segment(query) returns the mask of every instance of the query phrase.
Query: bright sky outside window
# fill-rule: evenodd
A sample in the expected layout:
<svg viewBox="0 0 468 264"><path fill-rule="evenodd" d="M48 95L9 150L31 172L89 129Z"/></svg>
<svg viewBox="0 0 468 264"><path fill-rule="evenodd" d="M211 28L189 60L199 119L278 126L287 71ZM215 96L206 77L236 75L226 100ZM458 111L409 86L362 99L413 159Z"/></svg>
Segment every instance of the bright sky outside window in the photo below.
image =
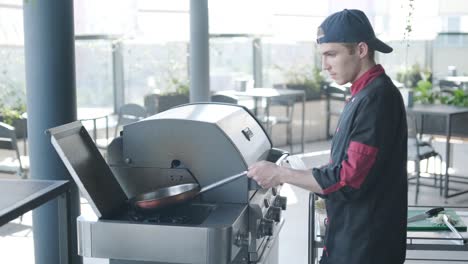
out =
<svg viewBox="0 0 468 264"><path fill-rule="evenodd" d="M0 45L12 45L14 46L23 45L24 40L23 29L23 17L22 6L16 3L18 1L6 1L7 3L1 2L5 0L0 0Z"/></svg>

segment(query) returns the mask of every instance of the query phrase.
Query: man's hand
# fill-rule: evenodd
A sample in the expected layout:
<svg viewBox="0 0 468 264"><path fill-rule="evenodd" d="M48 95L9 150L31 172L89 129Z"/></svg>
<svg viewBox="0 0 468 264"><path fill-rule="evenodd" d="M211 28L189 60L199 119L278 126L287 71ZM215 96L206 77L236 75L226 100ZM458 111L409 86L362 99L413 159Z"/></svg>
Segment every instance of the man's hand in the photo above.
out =
<svg viewBox="0 0 468 264"><path fill-rule="evenodd" d="M266 161L261 161L253 164L248 168L247 175L250 178L254 180L263 188L270 188L276 186L280 184L285 183L291 184L308 190L317 193L322 194L323 192L321 188L313 176L311 170L301 170L293 169L277 165L274 163Z"/></svg>
<svg viewBox="0 0 468 264"><path fill-rule="evenodd" d="M248 169L247 176L251 178L257 182L262 188L270 188L278 185L282 183L282 173L285 173L283 167L279 166L274 163L266 161L261 161L251 165Z"/></svg>

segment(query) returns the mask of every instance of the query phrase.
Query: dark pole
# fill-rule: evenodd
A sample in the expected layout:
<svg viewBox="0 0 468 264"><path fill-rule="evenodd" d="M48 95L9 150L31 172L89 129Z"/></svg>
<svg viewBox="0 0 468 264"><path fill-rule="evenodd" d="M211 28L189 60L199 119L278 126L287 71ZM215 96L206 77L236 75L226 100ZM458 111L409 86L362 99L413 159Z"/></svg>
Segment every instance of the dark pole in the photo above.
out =
<svg viewBox="0 0 468 264"><path fill-rule="evenodd" d="M74 57L74 31L73 0L29 0L24 2L24 40L27 92L28 130L30 150L30 174L32 179L55 180L71 180L70 176L51 145L49 136L44 133L46 129L76 120L75 62ZM70 244L68 246L70 251L63 247L63 241L59 241L59 216L58 202L54 200L33 211L33 223L35 258L35 264L45 264L65 262L76 264L83 262L77 253L76 218L79 214L79 196L75 185L71 191L70 201L71 227L68 231Z"/></svg>
<svg viewBox="0 0 468 264"><path fill-rule="evenodd" d="M191 0L190 3L190 102L197 102L210 101L209 57L209 51L208 8L208 0Z"/></svg>

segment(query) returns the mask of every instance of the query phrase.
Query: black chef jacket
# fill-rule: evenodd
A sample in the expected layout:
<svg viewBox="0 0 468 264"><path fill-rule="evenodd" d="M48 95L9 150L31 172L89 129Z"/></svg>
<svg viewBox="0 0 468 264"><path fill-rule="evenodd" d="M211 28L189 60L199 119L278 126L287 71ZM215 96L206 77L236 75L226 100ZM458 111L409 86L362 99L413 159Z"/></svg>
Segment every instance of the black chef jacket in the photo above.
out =
<svg viewBox="0 0 468 264"><path fill-rule="evenodd" d="M324 192L323 196L326 200L327 218L327 231L325 237L323 255L320 264L395 264L404 263L406 251L407 197L407 135L406 114L401 94L381 67L382 73L375 77L350 98L345 106L332 142L330 163L320 168L314 168L312 173Z"/></svg>

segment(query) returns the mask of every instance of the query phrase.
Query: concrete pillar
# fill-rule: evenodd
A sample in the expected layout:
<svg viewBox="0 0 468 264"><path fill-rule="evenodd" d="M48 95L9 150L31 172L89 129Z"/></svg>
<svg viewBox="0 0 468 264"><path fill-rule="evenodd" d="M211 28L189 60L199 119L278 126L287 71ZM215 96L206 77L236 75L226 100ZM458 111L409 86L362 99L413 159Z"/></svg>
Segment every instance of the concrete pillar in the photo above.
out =
<svg viewBox="0 0 468 264"><path fill-rule="evenodd" d="M33 179L54 180L71 180L70 176L50 143L50 137L44 133L46 129L76 120L75 62L74 55L74 23L73 0L49 0L33 1L24 1L24 35L27 93L27 101L30 168L30 175ZM58 201L52 201L33 211L33 223L35 258L35 264L44 264L59 263L63 253L59 242ZM71 254L67 256L66 262L75 264L83 262L77 254L76 218L79 214L79 196L75 185L73 185L70 198L71 221L70 240Z"/></svg>
<svg viewBox="0 0 468 264"><path fill-rule="evenodd" d="M202 102L210 100L210 89L209 66L209 34L208 11L208 0L190 0L190 102Z"/></svg>
<svg viewBox="0 0 468 264"><path fill-rule="evenodd" d="M123 47L123 43L119 41L112 44L112 61L113 81L114 103L114 112L117 114L121 106L125 104L125 97L124 74L124 66Z"/></svg>
<svg viewBox="0 0 468 264"><path fill-rule="evenodd" d="M263 76L262 49L262 43L260 38L257 38L253 40L253 69L254 83L254 87L263 87Z"/></svg>

